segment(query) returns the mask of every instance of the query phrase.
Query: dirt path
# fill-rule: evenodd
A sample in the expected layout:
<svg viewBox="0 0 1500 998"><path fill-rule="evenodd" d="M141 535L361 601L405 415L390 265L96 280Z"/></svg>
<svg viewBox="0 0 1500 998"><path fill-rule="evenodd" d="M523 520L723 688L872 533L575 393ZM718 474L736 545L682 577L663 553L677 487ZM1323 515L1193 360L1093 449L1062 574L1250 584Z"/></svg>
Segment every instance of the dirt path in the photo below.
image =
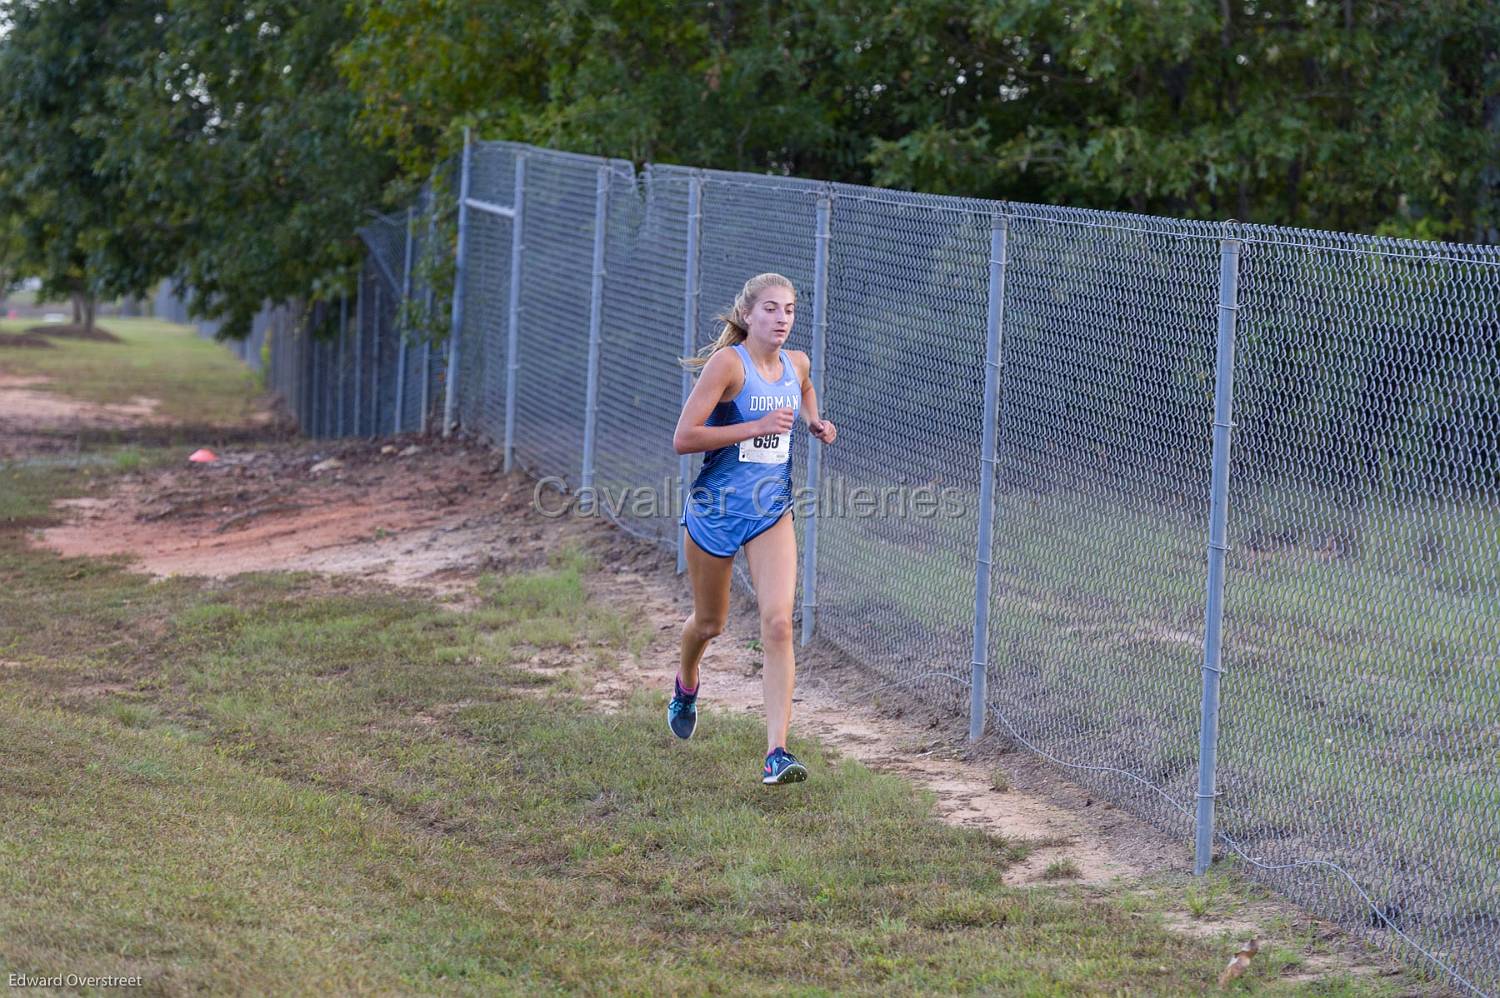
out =
<svg viewBox="0 0 1500 998"><path fill-rule="evenodd" d="M163 423L157 412L159 400L141 396L123 404L101 404L78 400L44 388L50 382L46 377L9 375L0 369L0 460L13 460L63 453L77 449L70 435L89 430L128 429Z"/></svg>
<svg viewBox="0 0 1500 998"><path fill-rule="evenodd" d="M648 622L654 637L639 658L623 657L584 680L590 697L608 710L641 691L665 695L675 671L678 636L690 606L686 579L675 575L671 556L597 518L545 517L534 508L534 481L519 473L503 474L497 453L481 446L403 438L391 441L308 442L225 450L215 464L188 464L124 475L109 495L66 501L66 523L35 533L34 542L68 555L125 555L144 573L222 576L256 570L303 570L350 575L433 592L455 607L469 605L478 575L544 566L550 553L572 541L598 557L602 568L589 579L590 592ZM1017 885L1053 882L1087 886L1184 874L1190 861L1186 842L1168 838L1051 773L1028 756L986 757L965 745L962 719L928 714L917 723L873 705L872 681L833 651L815 646L800 655L793 733L815 733L832 748L877 770L902 776L931 792L941 820L1032 843L1033 854L1006 874ZM762 700L753 601L737 591L728 630L710 646L703 663L703 724L712 724L717 711L760 714ZM1392 963L1349 939L1329 944L1332 930L1287 905L1269 901L1240 906L1234 918L1176 918L1173 926L1195 935L1262 934L1274 923L1322 937L1338 956L1310 956L1304 972L1389 973ZM1048 867L1070 860L1078 876L1046 881Z"/></svg>
<svg viewBox="0 0 1500 998"><path fill-rule="evenodd" d="M0 423L10 431L21 432L43 430L55 433L75 428L130 428L161 421L156 412L160 400L142 396L131 399L128 403L104 404L82 401L35 387L50 383L48 378L36 376L24 377L0 373Z"/></svg>

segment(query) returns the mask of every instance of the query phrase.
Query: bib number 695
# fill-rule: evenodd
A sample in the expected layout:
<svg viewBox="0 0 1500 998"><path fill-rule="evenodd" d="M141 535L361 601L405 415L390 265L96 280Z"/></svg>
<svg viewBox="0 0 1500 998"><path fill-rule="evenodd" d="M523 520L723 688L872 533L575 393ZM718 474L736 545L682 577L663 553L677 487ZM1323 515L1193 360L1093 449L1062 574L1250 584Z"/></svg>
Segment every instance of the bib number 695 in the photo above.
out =
<svg viewBox="0 0 1500 998"><path fill-rule="evenodd" d="M783 464L789 459L790 453L789 441L790 433L759 435L742 441L739 448L739 460L765 464Z"/></svg>

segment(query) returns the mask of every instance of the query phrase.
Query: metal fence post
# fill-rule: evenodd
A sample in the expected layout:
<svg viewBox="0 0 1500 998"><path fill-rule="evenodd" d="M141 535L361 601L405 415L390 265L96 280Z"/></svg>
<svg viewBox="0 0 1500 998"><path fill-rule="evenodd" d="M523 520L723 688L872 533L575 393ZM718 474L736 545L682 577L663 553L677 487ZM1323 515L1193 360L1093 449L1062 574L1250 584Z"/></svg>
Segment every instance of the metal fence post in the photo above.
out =
<svg viewBox="0 0 1500 998"><path fill-rule="evenodd" d="M273 391L284 400L286 396L283 385L283 378L285 365L282 339L274 325L274 315L267 310L267 335L271 345L271 369L268 375L268 381Z"/></svg>
<svg viewBox="0 0 1500 998"><path fill-rule="evenodd" d="M701 223L702 178L695 174L689 180L689 195L684 304L683 309L683 357L692 357L696 344L697 318L700 294L699 244ZM686 501L692 462L692 454L684 454L679 456L679 481L684 501ZM677 544L676 573L681 575L686 569L686 529L679 526ZM692 389L693 376L685 367L681 373L681 401L684 406Z"/></svg>
<svg viewBox="0 0 1500 998"><path fill-rule="evenodd" d="M274 313L274 322L277 334L282 343L281 354L282 365L281 388L282 394L293 404L296 400L296 370L295 365L296 347L286 326L281 307L277 306Z"/></svg>
<svg viewBox="0 0 1500 998"><path fill-rule="evenodd" d="M379 278L376 278L373 288L373 305L372 368L370 410L370 437L376 437L379 432L379 411L381 344L382 290Z"/></svg>
<svg viewBox="0 0 1500 998"><path fill-rule="evenodd" d="M430 401L431 367L431 341L424 340L422 347L422 382L420 406L421 416L420 420L419 433L426 435L428 431Z"/></svg>
<svg viewBox="0 0 1500 998"><path fill-rule="evenodd" d="M1232 424L1234 342L1237 323L1238 278L1242 241L1225 237L1221 245L1215 387L1215 402L1208 556L1207 607L1205 625L1197 801L1195 827L1195 874L1204 875L1211 863L1214 826L1216 764L1222 641L1223 597L1227 527L1229 465Z"/></svg>
<svg viewBox="0 0 1500 998"><path fill-rule="evenodd" d="M311 417L309 401L312 393L310 383L313 371L307 337L299 324L297 333L298 341L298 396L299 430L304 437L311 437Z"/></svg>
<svg viewBox="0 0 1500 998"><path fill-rule="evenodd" d="M300 361L301 361L300 345L292 339L290 333L284 331L287 341L287 368L290 381L287 387L287 395L298 424L298 432L302 433L302 400L300 391L301 381Z"/></svg>
<svg viewBox="0 0 1500 998"><path fill-rule="evenodd" d="M268 383L272 391L284 401L288 401L284 385L285 362L282 339L274 325L274 314L267 310L267 334L271 347L271 369L268 375Z"/></svg>
<svg viewBox="0 0 1500 998"><path fill-rule="evenodd" d="M323 436L329 438L336 437L335 424L337 416L335 405L335 397L338 386L337 382L338 370L337 361L339 344L335 337L328 337L324 342L323 412L322 420ZM331 307L325 307L325 313L331 313Z"/></svg>
<svg viewBox="0 0 1500 998"><path fill-rule="evenodd" d="M455 424L457 401L457 380L460 358L459 344L463 320L467 231L468 227L467 202L469 194L471 166L471 134L467 126L464 131L464 144L461 165L460 192L458 202L458 228L455 258L455 277L452 303L445 391L444 417L442 435L450 436Z"/></svg>
<svg viewBox="0 0 1500 998"><path fill-rule="evenodd" d="M297 394L296 345L281 323L279 314L277 320L277 331L283 342L283 371L281 392L292 412L300 422L300 399Z"/></svg>
<svg viewBox="0 0 1500 998"><path fill-rule="evenodd" d="M318 401L317 397L321 371L319 360L319 344L315 337L311 322L304 318L303 323L303 335L305 346L305 404L307 411L307 436L315 438L318 434Z"/></svg>
<svg viewBox="0 0 1500 998"><path fill-rule="evenodd" d="M329 399L333 397L329 390L329 368L334 364L329 358L333 353L333 345L326 339L314 339L312 343L312 355L318 366L318 376L314 381L317 391L314 396L314 413L311 420L318 429L318 437L329 437ZM324 326L320 316L318 327Z"/></svg>
<svg viewBox="0 0 1500 998"><path fill-rule="evenodd" d="M424 284L423 306L422 375L420 432L424 435L428 434L431 403L432 358L431 318L434 296L429 267L429 278ZM436 214L432 200L432 193L435 180L430 180L424 204L428 217L427 237L424 246L424 257L430 261L435 246L436 232L435 226ZM435 167L433 172L434 178L436 173Z"/></svg>
<svg viewBox="0 0 1500 998"><path fill-rule="evenodd" d="M406 324L401 318L409 312L406 304L410 301L413 241L413 210L408 206L406 225L401 298L395 328L399 338L398 347L393 426L393 433L398 434L404 430L404 396L408 362L408 342Z"/></svg>
<svg viewBox="0 0 1500 998"><path fill-rule="evenodd" d="M592 266L592 274L584 437L581 476L581 491L584 497L579 509L586 510L593 508L592 490L594 474L594 453L599 372L600 336L603 306L604 260L609 184L609 167L601 164L597 173Z"/></svg>
<svg viewBox="0 0 1500 998"><path fill-rule="evenodd" d="M969 739L978 740L983 734L987 710L987 670L992 569L994 501L998 428L998 402L1002 364L1002 335L1009 220L1006 215L994 215L991 220L986 350L980 480L978 536L976 547L976 567L975 620L973 638Z"/></svg>
<svg viewBox="0 0 1500 998"><path fill-rule="evenodd" d="M324 340L317 338L310 333L314 366L312 409L312 425L314 429L314 436L320 438L328 436L325 425L328 372L327 352L329 344Z"/></svg>
<svg viewBox="0 0 1500 998"><path fill-rule="evenodd" d="M301 409L300 422L303 435L309 437L314 436L313 415L313 387L312 383L316 370L311 339L307 328L299 321L297 326L300 349L300 368L299 372Z"/></svg>
<svg viewBox="0 0 1500 998"><path fill-rule="evenodd" d="M315 435L312 400L314 392L313 381L317 373L311 341L306 329L299 323L298 332L300 350L299 363L299 385L300 413L299 420L303 436L311 438Z"/></svg>
<svg viewBox="0 0 1500 998"><path fill-rule="evenodd" d="M507 323L506 376L503 458L503 470L508 473L513 467L514 436L518 363L517 358L521 293L522 257L525 249L523 239L526 156L521 153L516 155L514 166L513 210Z"/></svg>
<svg viewBox="0 0 1500 998"><path fill-rule="evenodd" d="M363 323L365 288L366 281L364 271L362 266L356 290L355 313L354 325L355 329L354 344L353 396L351 436L360 436L363 395L364 350L363 345Z"/></svg>
<svg viewBox="0 0 1500 998"><path fill-rule="evenodd" d="M810 378L822 412L824 355L827 323L828 267L831 232L831 194L825 193L818 199L816 213L815 256L813 302L813 339L810 357ZM809 435L809 450L806 470L808 491L814 497L813 510L804 527L803 576L803 600L799 643L804 646L811 640L815 628L817 543L819 518L816 510L821 471L822 443Z"/></svg>
<svg viewBox="0 0 1500 998"><path fill-rule="evenodd" d="M335 434L340 437L344 436L345 430L344 421L345 399L346 347L348 331L348 309L347 292L340 292L340 324L336 363L337 379L335 391L337 412L334 423Z"/></svg>
<svg viewBox="0 0 1500 998"><path fill-rule="evenodd" d="M325 338L322 342L322 371L320 395L320 437L329 438L333 436L333 408L336 343L331 338Z"/></svg>

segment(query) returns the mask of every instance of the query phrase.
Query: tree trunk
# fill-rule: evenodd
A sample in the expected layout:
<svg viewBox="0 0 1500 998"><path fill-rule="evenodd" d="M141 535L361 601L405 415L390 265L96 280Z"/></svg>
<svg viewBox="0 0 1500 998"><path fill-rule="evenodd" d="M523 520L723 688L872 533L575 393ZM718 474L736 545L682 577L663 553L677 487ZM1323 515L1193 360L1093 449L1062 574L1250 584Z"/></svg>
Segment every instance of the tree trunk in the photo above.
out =
<svg viewBox="0 0 1500 998"><path fill-rule="evenodd" d="M79 291L74 291L71 295L71 299L73 310L73 324L78 325L82 323L83 319L83 294Z"/></svg>
<svg viewBox="0 0 1500 998"><path fill-rule="evenodd" d="M91 334L94 330L95 326L95 316L97 304L97 298L93 295L87 295L85 298L84 313L84 326L86 331Z"/></svg>

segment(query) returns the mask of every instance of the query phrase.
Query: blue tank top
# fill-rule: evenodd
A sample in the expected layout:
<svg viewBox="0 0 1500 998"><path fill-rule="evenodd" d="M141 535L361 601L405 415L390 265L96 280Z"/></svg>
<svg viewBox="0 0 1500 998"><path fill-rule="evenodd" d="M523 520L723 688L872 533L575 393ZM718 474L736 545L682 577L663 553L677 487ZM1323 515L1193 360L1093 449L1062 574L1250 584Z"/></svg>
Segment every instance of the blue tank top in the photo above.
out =
<svg viewBox="0 0 1500 998"><path fill-rule="evenodd" d="M710 515L721 513L744 517L778 517L791 502L791 432L751 438L738 444L709 450L685 500L695 514ZM758 372L742 343L732 347L739 354L745 375L743 388L734 398L717 404L704 425L724 426L757 420L772 410L789 407L800 414L801 390L795 369L785 350L778 351L782 365L781 377L769 382Z"/></svg>

